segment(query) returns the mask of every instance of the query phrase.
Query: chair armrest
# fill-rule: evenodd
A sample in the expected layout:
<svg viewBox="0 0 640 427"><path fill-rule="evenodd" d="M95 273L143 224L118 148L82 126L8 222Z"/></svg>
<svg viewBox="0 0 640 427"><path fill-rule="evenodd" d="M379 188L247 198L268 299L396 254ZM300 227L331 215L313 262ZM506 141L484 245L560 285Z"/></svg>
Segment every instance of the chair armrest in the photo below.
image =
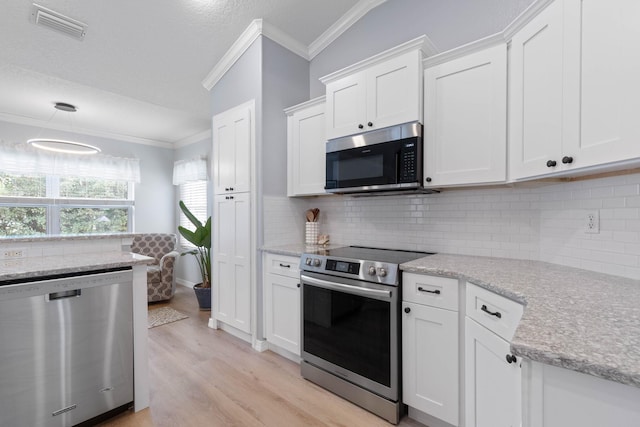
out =
<svg viewBox="0 0 640 427"><path fill-rule="evenodd" d="M180 253L176 251L171 251L163 256L160 261L161 279L162 283L169 283L173 285L175 275L174 272L174 268L176 260L180 255Z"/></svg>

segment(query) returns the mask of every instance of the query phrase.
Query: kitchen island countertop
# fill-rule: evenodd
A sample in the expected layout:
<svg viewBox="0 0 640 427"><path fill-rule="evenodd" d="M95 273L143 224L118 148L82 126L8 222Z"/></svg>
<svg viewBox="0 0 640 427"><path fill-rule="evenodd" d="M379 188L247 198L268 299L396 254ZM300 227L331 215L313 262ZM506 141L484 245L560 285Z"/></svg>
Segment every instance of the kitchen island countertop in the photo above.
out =
<svg viewBox="0 0 640 427"><path fill-rule="evenodd" d="M437 254L400 265L403 271L462 279L521 303L525 306L523 315L511 343L512 354L534 361L578 371L631 386L640 387L640 281L631 279L537 261L457 255Z"/></svg>

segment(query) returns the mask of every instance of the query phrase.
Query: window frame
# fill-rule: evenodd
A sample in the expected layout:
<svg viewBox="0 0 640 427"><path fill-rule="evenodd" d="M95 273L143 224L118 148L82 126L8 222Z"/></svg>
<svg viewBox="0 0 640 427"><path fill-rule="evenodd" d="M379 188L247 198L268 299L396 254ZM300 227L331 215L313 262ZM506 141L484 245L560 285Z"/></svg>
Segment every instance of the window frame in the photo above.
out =
<svg viewBox="0 0 640 427"><path fill-rule="evenodd" d="M178 200L185 201L185 204L194 215L204 224L208 218L208 180L191 180L178 185ZM193 230L193 226L183 213L181 209L178 209L179 211L177 220L178 226L182 226L190 230ZM185 249L192 249L196 247L189 242L178 232L178 245ZM195 207L190 202L198 195L202 195L202 203ZM192 194L185 194L187 187L194 185L202 186L196 190L192 190ZM203 214L205 217L199 217L198 213Z"/></svg>

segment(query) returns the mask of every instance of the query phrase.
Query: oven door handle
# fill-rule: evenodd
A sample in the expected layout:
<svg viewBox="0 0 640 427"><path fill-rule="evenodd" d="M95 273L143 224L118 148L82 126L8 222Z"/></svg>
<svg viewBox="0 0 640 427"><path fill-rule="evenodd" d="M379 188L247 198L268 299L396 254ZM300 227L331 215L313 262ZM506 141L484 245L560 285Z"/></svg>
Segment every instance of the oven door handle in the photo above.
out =
<svg viewBox="0 0 640 427"><path fill-rule="evenodd" d="M334 290L348 293L366 297L386 298L391 299L391 290L382 290L366 288L338 283L330 281L319 279L302 274L300 277L302 282L305 282L315 286L331 290Z"/></svg>

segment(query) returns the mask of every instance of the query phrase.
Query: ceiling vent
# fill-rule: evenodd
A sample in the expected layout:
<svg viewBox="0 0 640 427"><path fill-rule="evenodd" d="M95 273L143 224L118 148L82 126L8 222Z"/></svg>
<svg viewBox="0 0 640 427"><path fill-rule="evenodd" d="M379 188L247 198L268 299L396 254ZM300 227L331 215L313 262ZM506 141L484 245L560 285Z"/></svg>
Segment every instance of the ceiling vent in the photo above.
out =
<svg viewBox="0 0 640 427"><path fill-rule="evenodd" d="M87 24L86 24L34 3L34 7L32 15L34 23L65 34L79 40L83 40L86 33Z"/></svg>

